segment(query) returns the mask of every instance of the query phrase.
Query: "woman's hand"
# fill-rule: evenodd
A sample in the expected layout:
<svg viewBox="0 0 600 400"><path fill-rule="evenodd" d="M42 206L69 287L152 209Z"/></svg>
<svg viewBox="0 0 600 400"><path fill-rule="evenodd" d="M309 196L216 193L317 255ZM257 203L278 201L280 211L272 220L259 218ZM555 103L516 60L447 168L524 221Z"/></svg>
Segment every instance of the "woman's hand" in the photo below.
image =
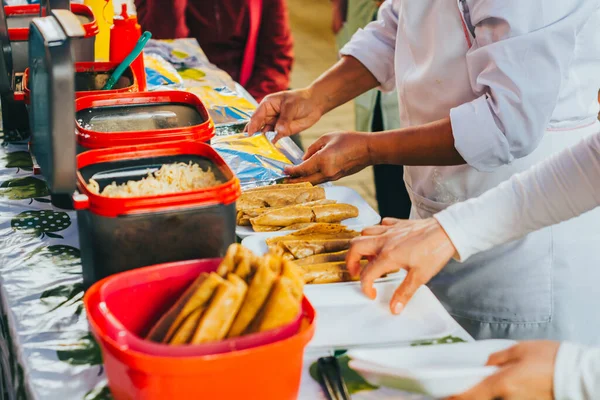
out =
<svg viewBox="0 0 600 400"><path fill-rule="evenodd" d="M386 274L402 269L408 270L407 276L395 292L390 303L392 313L399 314L421 285L425 284L440 271L455 254L456 249L439 223L433 218L422 220L401 220L385 218L380 226L376 226L363 230L361 237L353 239L346 261L348 270L353 277L360 273L362 290L371 299L376 298L376 291L373 285L375 280ZM360 261L364 257L370 261L367 266L360 270Z"/></svg>
<svg viewBox="0 0 600 400"><path fill-rule="evenodd" d="M535 341L533 342L522 342L508 349L491 355L488 361L487 365L500 367L499 371L486 379L474 388L458 396L452 397L452 400L490 400L500 398L506 400L514 399L525 400L550 400L554 398L553 389L554 365L560 343L551 341Z"/></svg>
<svg viewBox="0 0 600 400"><path fill-rule="evenodd" d="M290 183L307 181L316 184L328 181L334 181L357 172L372 164L372 160L369 147L369 133L353 132L339 132L324 135L309 147L304 157L304 162L299 165L286 168L284 172L291 177L286 181Z"/></svg>
<svg viewBox="0 0 600 400"><path fill-rule="evenodd" d="M255 111L245 130L250 133L273 131L277 133L274 142L280 139L300 132L312 126L320 119L324 112L318 101L313 97L311 89L301 89L281 92L266 96Z"/></svg>

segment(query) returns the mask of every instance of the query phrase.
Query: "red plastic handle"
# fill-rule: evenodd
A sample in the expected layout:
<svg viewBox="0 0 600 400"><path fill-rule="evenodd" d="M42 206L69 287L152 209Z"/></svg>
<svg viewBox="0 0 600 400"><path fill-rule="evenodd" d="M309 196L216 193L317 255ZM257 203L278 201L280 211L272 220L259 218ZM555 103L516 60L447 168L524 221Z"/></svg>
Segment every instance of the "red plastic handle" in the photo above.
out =
<svg viewBox="0 0 600 400"><path fill-rule="evenodd" d="M73 199L74 209L77 210L83 210L88 209L90 204L88 195L77 193L75 193L72 198Z"/></svg>

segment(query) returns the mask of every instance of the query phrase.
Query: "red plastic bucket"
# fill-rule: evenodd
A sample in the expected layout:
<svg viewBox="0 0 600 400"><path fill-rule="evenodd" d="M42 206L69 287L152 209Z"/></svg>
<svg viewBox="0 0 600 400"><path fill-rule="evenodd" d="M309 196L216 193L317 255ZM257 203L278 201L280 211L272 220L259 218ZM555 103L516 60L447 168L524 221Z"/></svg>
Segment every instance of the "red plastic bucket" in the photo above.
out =
<svg viewBox="0 0 600 400"><path fill-rule="evenodd" d="M166 312L165 305L172 305L200 273L216 271L221 259L204 259L162 264L122 273L99 283L100 301L97 305L99 310L99 318L105 318L106 333L121 345L124 349L128 348L151 355L172 357L203 356L247 349L268 344L291 337L299 331L302 319L302 312L293 323L271 331L248 335L213 343L200 345L174 346L157 343L141 339L139 333L146 334L162 314Z"/></svg>
<svg viewBox="0 0 600 400"><path fill-rule="evenodd" d="M95 284L87 291L84 300L91 330L101 346L110 389L115 399L174 399L179 398L234 399L254 398L264 400L284 400L297 398L302 373L304 349L313 336L315 327L315 311L307 299L303 300L303 315L299 331L289 338L256 347L208 356L155 356L123 346L119 339L110 335L106 319L102 315L98 306L102 301L102 286L132 272L146 272L145 282L163 281L161 267L172 269L172 276L204 270L209 266L197 261L175 265L146 268L113 276ZM139 321L137 334L143 334L156 316L149 310L136 308L131 303L138 295L132 294L125 306L130 308L132 313L142 312L149 321ZM177 297L185 287L183 279L178 290L167 288L176 282L168 279L164 282L165 292L170 299ZM204 261L214 268L216 260Z"/></svg>

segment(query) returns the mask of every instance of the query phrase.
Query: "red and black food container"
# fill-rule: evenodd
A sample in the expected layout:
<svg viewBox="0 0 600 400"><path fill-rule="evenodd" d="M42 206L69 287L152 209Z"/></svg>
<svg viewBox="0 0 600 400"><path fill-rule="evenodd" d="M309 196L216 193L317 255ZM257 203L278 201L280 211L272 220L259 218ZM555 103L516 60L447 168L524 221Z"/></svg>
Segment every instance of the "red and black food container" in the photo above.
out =
<svg viewBox="0 0 600 400"><path fill-rule="evenodd" d="M128 146L153 143L188 140L209 143L215 132L215 126L204 104L195 94L181 91L159 91L155 92L123 93L118 96L107 94L82 97L76 100L77 142L79 153L87 150L120 146Z"/></svg>
<svg viewBox="0 0 600 400"><path fill-rule="evenodd" d="M117 63L109 62L77 62L75 65L75 79L74 86L76 99L86 96L99 95L114 95L134 92L138 92L138 85L137 80L130 66L128 67L111 90L101 90L104 86L118 65ZM31 74L28 68L23 76L23 89L25 100L28 105L31 101Z"/></svg>
<svg viewBox="0 0 600 400"><path fill-rule="evenodd" d="M77 184L79 192L72 197L77 213L84 283L86 287L107 276L147 265L184 260L222 257L229 245L235 242L235 203L240 194L239 181L220 156L208 144L186 141L88 151L77 156ZM176 162L197 163L205 170L209 167L222 183L217 186L193 191L144 197L111 198L91 193L86 186L90 179L97 180L101 190L113 181L118 184L147 177L148 172L158 170L162 165Z"/></svg>

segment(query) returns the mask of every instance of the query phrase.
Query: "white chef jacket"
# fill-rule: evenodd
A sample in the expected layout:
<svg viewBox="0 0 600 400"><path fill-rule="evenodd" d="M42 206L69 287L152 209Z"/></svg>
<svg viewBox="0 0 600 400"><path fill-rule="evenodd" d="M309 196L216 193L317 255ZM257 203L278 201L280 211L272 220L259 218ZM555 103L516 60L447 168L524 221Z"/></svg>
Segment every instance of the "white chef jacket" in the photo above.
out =
<svg viewBox="0 0 600 400"><path fill-rule="evenodd" d="M600 126L594 125L598 112L597 94L600 87L600 0L465 0L464 13L458 6L464 0L387 0L381 8L378 20L357 33L341 53L355 57L371 71L385 91L397 87L400 117L405 126L424 124L450 116L456 147L468 164L457 166L406 166L404 178L413 204L411 218L428 218L453 204L479 195L585 137L600 131ZM476 338L508 337L518 339L549 338L599 345L600 318L591 318L586 308L600 309L600 291L585 286L591 281L600 281L600 253L596 250L600 239L600 208L567 223L533 232L524 238L475 255L463 263L451 262L428 285L456 320ZM480 224L489 225L486 218Z"/></svg>
<svg viewBox="0 0 600 400"><path fill-rule="evenodd" d="M596 0L468 0L469 12L476 37L466 55L466 70L460 65L446 65L447 74L440 73L419 57L431 57L435 65L434 55L427 50L431 42L440 39L427 31L444 23L443 18L435 13L436 3L456 3L456 0L420 1L431 5L428 13L416 20L408 20L401 14L417 0L387 0L381 7L378 21L359 31L341 53L355 57L370 70L380 83L383 90L400 89L400 117L404 124L410 126L434 121L448 116L443 107L432 107L431 103L442 102L449 106L456 148L469 165L481 171L488 171L529 154L538 144L546 128L561 128L579 125L596 119L599 111L597 97L600 80L598 50L600 43L598 10L600 3ZM444 86L460 85L459 78L466 74L475 99L461 102L457 99L443 97ZM425 94L422 104L408 104L405 94ZM406 65L406 52L411 52L418 67ZM464 43L444 43L444 46L460 46ZM427 101L429 95L436 96Z"/></svg>

